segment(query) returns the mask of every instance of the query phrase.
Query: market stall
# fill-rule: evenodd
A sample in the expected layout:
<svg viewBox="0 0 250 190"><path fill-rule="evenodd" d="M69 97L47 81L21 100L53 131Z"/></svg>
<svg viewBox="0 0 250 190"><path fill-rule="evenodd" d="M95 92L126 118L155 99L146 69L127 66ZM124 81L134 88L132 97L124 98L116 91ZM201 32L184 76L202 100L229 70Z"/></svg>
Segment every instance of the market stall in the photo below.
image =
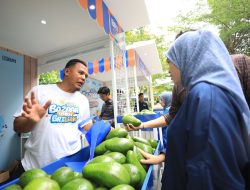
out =
<svg viewBox="0 0 250 190"><path fill-rule="evenodd" d="M5 0L1 1L0 12L0 18L1 31L0 36L1 62L0 66L1 74L1 81L8 81L8 83L2 82L0 84L1 89L5 89L6 94L2 94L0 104L1 114L0 119L1 123L0 138L1 147L0 170L7 170L11 162L22 157L20 139L13 130L13 115L20 104L21 106L24 96L32 87L37 84L37 74L53 70L58 70L64 67L67 61L74 56L78 58L79 55L84 54L83 60L92 60L110 56L110 46L117 40L116 35L124 31L143 26L149 23L146 6L144 0L132 1L123 1L121 10L120 4L113 0L105 1L86 1L63 1L59 0L49 1L31 1ZM111 21L118 24L108 25ZM138 15L138 8L140 8L140 15ZM90 56L88 52L94 52ZM13 151L9 152L11 146ZM86 6L88 10L85 12ZM129 16L126 12L130 12ZM111 39L111 34L114 39ZM11 105L5 103L11 103Z"/></svg>
<svg viewBox="0 0 250 190"><path fill-rule="evenodd" d="M124 43L124 31L145 25L148 21L145 4L143 0L137 1L123 1L123 8L119 8L121 4L114 1L91 0L69 1L55 1L43 2L26 1L25 3L18 1L5 1L2 5L0 10L1 18L1 25L7 26L1 32L1 46L4 45L4 51L11 49L27 54L35 58L29 63L31 67L26 67L25 70L32 70L33 81L29 83L28 91L35 83L36 72L41 73L53 70L58 70L62 69L68 60L74 58L79 58L84 60L88 60L93 62L93 75L92 80L89 86L96 84L96 88L104 84L108 85L112 88L115 105L115 115L118 116L118 110L124 112L125 105L118 109L118 93L125 83L127 89L129 88L129 79L136 79L135 90L139 82L138 73L144 73L137 67L132 67L132 70L125 65L130 62L126 57L126 54L133 55L132 51L126 50ZM19 151L14 151L18 154L12 159L9 155L8 147L1 146L2 156L0 162L0 169L5 169L9 162L13 159L19 159ZM4 136L5 145L9 145L9 141L14 134L11 132L9 136ZM22 104L23 95L28 92L25 90L23 94L18 94L20 100L16 104ZM19 77L16 81L19 87L23 86L23 82ZM105 58L110 58L110 65L105 67ZM99 75L96 67L104 69L105 72ZM11 107L8 118L12 117L12 114L16 108ZM126 90L126 105L129 107L128 99L129 95ZM99 62L91 60L103 60L103 67L99 66ZM11 97L7 97L2 101L12 102ZM89 16L95 20L100 27L96 27L96 23L89 19ZM83 151L85 157L88 151L86 147ZM105 74L110 80L99 80L104 78ZM3 80L7 80L8 75L3 75ZM139 7L141 16L135 16L138 12ZM37 69L31 64L37 62ZM143 186L147 187L148 179ZM48 166L50 170L55 168ZM28 58L24 56L26 62ZM146 66L138 63L142 67ZM131 78L129 73L133 73ZM12 127L7 130L12 131ZM70 158L75 158L73 154ZM9 127L13 124L8 123ZM151 172L147 175L152 176ZM10 63L12 59L8 59ZM59 159L56 163L60 163ZM127 12L131 13L128 16Z"/></svg>

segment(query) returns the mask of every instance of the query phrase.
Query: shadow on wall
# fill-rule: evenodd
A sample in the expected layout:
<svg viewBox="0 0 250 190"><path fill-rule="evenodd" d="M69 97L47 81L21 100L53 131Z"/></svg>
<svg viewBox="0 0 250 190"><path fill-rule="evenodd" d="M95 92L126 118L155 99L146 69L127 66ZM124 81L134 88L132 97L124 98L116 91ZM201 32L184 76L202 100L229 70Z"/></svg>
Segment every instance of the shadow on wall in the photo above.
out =
<svg viewBox="0 0 250 190"><path fill-rule="evenodd" d="M5 145L8 151L9 150L8 152L5 152L5 155L1 155L0 160L1 162L5 162L3 168L0 168L0 170L7 170L9 167L10 163L15 160L20 160L20 148L18 148L16 147L20 147L20 137L15 133L13 134L12 132L11 134L7 133L9 129L10 131L11 129L6 125L2 116L0 116L0 148L4 143L4 147ZM6 139L8 139L8 143L6 143ZM14 155L13 152L18 153ZM4 158L5 158L5 160L1 160Z"/></svg>

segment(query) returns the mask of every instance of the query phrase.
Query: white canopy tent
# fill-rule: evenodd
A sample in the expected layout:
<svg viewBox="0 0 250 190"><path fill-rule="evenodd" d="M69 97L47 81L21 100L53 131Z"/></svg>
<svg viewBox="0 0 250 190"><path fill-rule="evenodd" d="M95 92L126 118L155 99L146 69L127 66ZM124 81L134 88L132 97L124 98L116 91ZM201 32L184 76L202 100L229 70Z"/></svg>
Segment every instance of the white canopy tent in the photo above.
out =
<svg viewBox="0 0 250 190"><path fill-rule="evenodd" d="M96 21L91 19L87 11L82 9L78 0L45 0L41 1L37 0L1 0L0 5L0 23L1 27L0 34L0 45L6 48L12 49L30 56L43 60L45 57L56 54L60 57L67 56L67 50L71 52L77 48L84 46L89 45L94 42L98 43L99 39L108 39L108 35L104 33L104 29L97 25ZM144 0L104 0L124 31L126 31L144 26L149 24L148 14ZM48 24L40 24L43 19ZM39 64L44 64L44 62L40 60ZM91 45L87 47L91 50Z"/></svg>
<svg viewBox="0 0 250 190"><path fill-rule="evenodd" d="M80 0L46 0L42 1L34 0L26 0L22 1L16 0L3 0L0 4L0 25L2 26L0 32L0 46L17 51L30 56L37 58L38 62L38 74L41 73L64 68L67 61L73 58L79 58L88 61L109 57L114 57L114 48L115 44L110 40L110 36L105 33L103 28L98 26L96 20L91 19L89 13L81 7ZM115 0L103 0L124 31L126 31L149 24L149 20L146 5L144 0L120 0L119 2ZM161 73L161 68L156 47L154 41L135 43L135 44L128 47L135 49L139 56L142 60L150 74ZM115 73L111 71L100 74L94 74L89 77L107 83L112 83L113 92L116 92L116 86L114 82L116 78ZM145 79L136 66L136 76L138 84L145 83ZM128 72L128 77L136 77L130 76Z"/></svg>

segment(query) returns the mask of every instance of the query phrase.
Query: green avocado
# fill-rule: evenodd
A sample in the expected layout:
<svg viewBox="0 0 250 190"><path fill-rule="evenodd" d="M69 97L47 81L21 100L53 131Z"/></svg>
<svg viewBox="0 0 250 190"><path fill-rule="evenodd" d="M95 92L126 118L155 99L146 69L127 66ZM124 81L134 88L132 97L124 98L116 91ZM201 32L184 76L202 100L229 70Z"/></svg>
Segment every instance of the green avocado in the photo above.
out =
<svg viewBox="0 0 250 190"><path fill-rule="evenodd" d="M121 164L124 164L126 161L126 155L125 157L122 153L118 152L111 152L106 154L104 154L112 158L113 159L117 162Z"/></svg>
<svg viewBox="0 0 250 190"><path fill-rule="evenodd" d="M60 190L60 188L57 182L47 177L39 177L41 178L37 178L33 180L29 183L28 184L24 189L25 190Z"/></svg>
<svg viewBox="0 0 250 190"><path fill-rule="evenodd" d="M139 185L140 181L140 172L138 168L138 167L133 164L123 164L123 165L127 170L129 174L131 179L130 184L131 186L136 187Z"/></svg>
<svg viewBox="0 0 250 190"><path fill-rule="evenodd" d="M110 131L106 137L106 139L110 139L116 137L124 138L123 137L125 138L128 134L127 130L126 130L123 128L116 128L112 130L110 130Z"/></svg>
<svg viewBox="0 0 250 190"><path fill-rule="evenodd" d="M139 137L136 136L132 137L132 138L134 142L138 142L151 146L150 142L146 139Z"/></svg>
<svg viewBox="0 0 250 190"><path fill-rule="evenodd" d="M131 124L135 127L137 127L141 125L141 121L135 117L129 114L123 116L122 121L124 125Z"/></svg>
<svg viewBox="0 0 250 190"><path fill-rule="evenodd" d="M110 162L108 163L99 163L87 164L83 169L83 177L88 179L94 182L99 184L100 186L104 186L110 188L122 184L130 184L130 176L126 169L120 164L116 162Z"/></svg>
<svg viewBox="0 0 250 190"><path fill-rule="evenodd" d="M55 180L60 186L61 187L63 187L65 184L73 179L74 179L75 175L72 169L68 167L62 167L58 169L51 175L51 179Z"/></svg>
<svg viewBox="0 0 250 190"><path fill-rule="evenodd" d="M111 151L114 152L119 152L125 154L126 154L128 150L132 150L134 145L134 143L130 140L126 138L118 138L117 137L107 140L105 145L106 149Z"/></svg>
<svg viewBox="0 0 250 190"><path fill-rule="evenodd" d="M115 161L115 160L109 156L107 155L102 155L98 156L89 161L88 164L99 163L116 162Z"/></svg>
<svg viewBox="0 0 250 190"><path fill-rule="evenodd" d="M141 188L144 182L144 180L146 176L146 172L144 168L143 168L141 164L138 160L135 154L132 150L129 150L127 153L127 163L133 164L134 165L139 169L140 177L140 181L138 187L139 188Z"/></svg>
<svg viewBox="0 0 250 190"><path fill-rule="evenodd" d="M94 190L94 188L90 181L86 180L88 179L80 178L82 179L78 178L80 179L75 179L70 181L63 186L61 190Z"/></svg>
<svg viewBox="0 0 250 190"><path fill-rule="evenodd" d="M20 177L19 180L19 184L23 187L24 187L31 181L36 178L45 177L47 177L48 176L45 171L41 170L43 169L33 168L35 169L28 170L23 173Z"/></svg>
<svg viewBox="0 0 250 190"><path fill-rule="evenodd" d="M18 184L14 184L9 186L5 188L3 189L5 190L22 190L21 186L17 185Z"/></svg>
<svg viewBox="0 0 250 190"><path fill-rule="evenodd" d="M136 190L134 188L129 185L123 184L121 185L119 185L112 188L111 190Z"/></svg>

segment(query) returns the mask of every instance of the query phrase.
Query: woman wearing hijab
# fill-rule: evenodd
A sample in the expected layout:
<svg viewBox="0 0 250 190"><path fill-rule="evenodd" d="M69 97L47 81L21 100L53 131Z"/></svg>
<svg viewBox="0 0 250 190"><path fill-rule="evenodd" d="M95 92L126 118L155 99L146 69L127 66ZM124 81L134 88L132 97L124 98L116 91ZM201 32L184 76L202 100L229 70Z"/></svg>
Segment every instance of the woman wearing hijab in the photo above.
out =
<svg viewBox="0 0 250 190"><path fill-rule="evenodd" d="M160 103L163 108L163 114L165 115L169 113L169 109L171 104L172 98L172 93L170 92L163 92L160 96ZM161 147L161 149L164 153L165 151L165 149L167 141L167 126L166 126L162 128L163 142L163 147Z"/></svg>
<svg viewBox="0 0 250 190"><path fill-rule="evenodd" d="M185 33L176 40L169 50L166 55L169 64L171 76L175 84L181 83L189 92L177 114L169 126L167 135L168 139L164 172L162 178L162 189L177 190L181 190L186 189L191 190L206 190L222 189L243 190L249 188L246 183L245 175L245 171L250 159L250 145L249 141L250 125L250 115L248 107L242 91L238 77L229 54L221 39L210 32L205 30L199 30ZM163 125L163 118L151 122Z"/></svg>
<svg viewBox="0 0 250 190"><path fill-rule="evenodd" d="M170 92L163 92L160 96L160 103L163 108L163 114L167 114L169 110L167 109L170 107L172 98L172 93Z"/></svg>

